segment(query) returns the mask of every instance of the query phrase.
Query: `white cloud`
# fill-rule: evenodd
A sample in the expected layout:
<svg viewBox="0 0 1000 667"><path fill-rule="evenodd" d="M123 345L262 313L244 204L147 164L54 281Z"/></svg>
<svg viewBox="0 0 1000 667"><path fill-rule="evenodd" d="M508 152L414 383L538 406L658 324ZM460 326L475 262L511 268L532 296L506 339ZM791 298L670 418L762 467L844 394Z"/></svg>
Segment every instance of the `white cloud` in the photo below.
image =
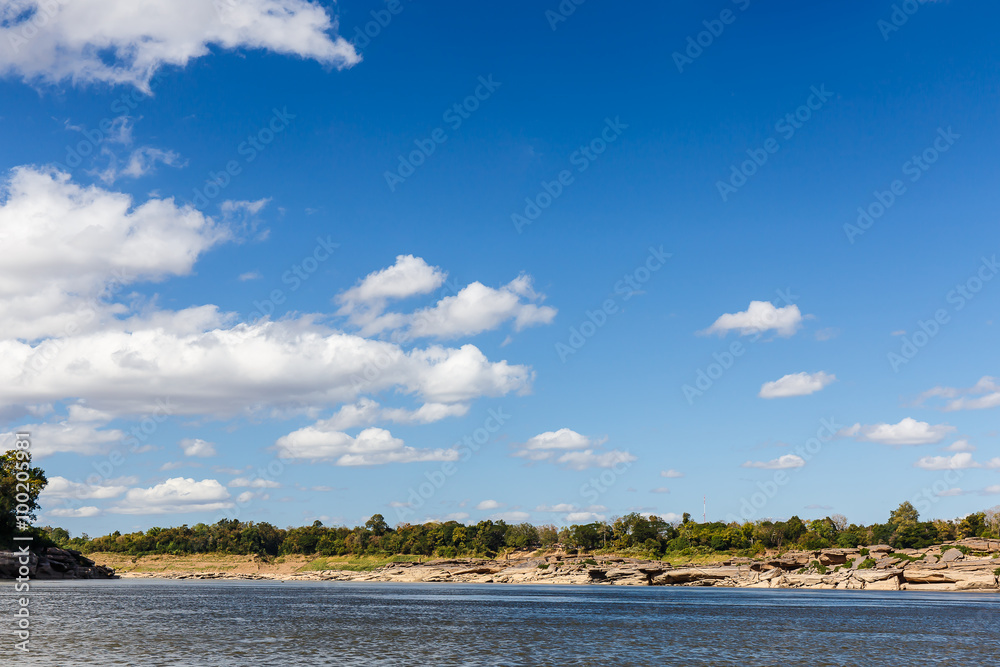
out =
<svg viewBox="0 0 1000 667"><path fill-rule="evenodd" d="M545 432L532 437L524 443L523 448L527 450L571 450L584 449L600 443L591 439L568 428L563 428L556 431Z"/></svg>
<svg viewBox="0 0 1000 667"><path fill-rule="evenodd" d="M393 266L371 273L354 286L338 295L335 300L341 305L338 314L348 317L349 324L359 328L361 334L367 336L395 330L394 340L409 341L424 337L447 339L474 335L497 328L507 321L512 321L516 332L534 325L551 323L556 313L554 308L536 304L545 298L533 290L530 276L522 275L497 289L474 282L459 290L457 294L443 298L434 305L411 313L385 312L388 302L429 293L441 286L448 275L438 267L432 267L421 258L410 255L400 255Z"/></svg>
<svg viewBox="0 0 1000 667"><path fill-rule="evenodd" d="M0 338L34 339L94 330L126 309L103 298L108 292L136 282L160 280L169 276L187 275L200 254L231 237L229 231L190 207L178 208L172 200L151 199L139 205L128 195L111 192L95 186L83 187L71 182L67 173L17 166L7 178L0 203L0 234L7 259L0 268Z"/></svg>
<svg viewBox="0 0 1000 667"><path fill-rule="evenodd" d="M226 488L216 480L210 479L199 481L189 478L172 478L150 488L134 488L128 491L125 497L119 505L109 508L108 512L119 514L161 514L212 511L231 508L230 495Z"/></svg>
<svg viewBox="0 0 1000 667"><path fill-rule="evenodd" d="M684 474L678 471L673 469L668 469L670 470L661 471L659 476L666 478L680 478L684 477Z"/></svg>
<svg viewBox="0 0 1000 667"><path fill-rule="evenodd" d="M758 397L768 399L809 395L819 391L836 380L836 376L821 371L813 374L803 372L786 375L775 381L767 382L762 385Z"/></svg>
<svg viewBox="0 0 1000 667"><path fill-rule="evenodd" d="M951 399L944 404L943 410L950 411L988 409L1000 406L1000 385L994 377L984 375L974 386L967 388L958 388L938 386L921 394L917 401L918 406L930 398L938 398Z"/></svg>
<svg viewBox="0 0 1000 667"><path fill-rule="evenodd" d="M958 496L965 495L965 493L961 488L955 487L956 488L947 489L943 491L934 494L939 497L953 497Z"/></svg>
<svg viewBox="0 0 1000 667"><path fill-rule="evenodd" d="M602 521L606 519L606 515L593 512L574 512L566 515L565 519L568 523L575 524L579 524L590 523L598 521Z"/></svg>
<svg viewBox="0 0 1000 667"><path fill-rule="evenodd" d="M506 505L495 500L490 499L482 501L476 505L476 509L481 511L488 510L493 510L498 509Z"/></svg>
<svg viewBox="0 0 1000 667"><path fill-rule="evenodd" d="M567 503L560 503L553 505L540 505L534 510L540 512L554 512L559 513L576 511L577 509L575 505Z"/></svg>
<svg viewBox="0 0 1000 667"><path fill-rule="evenodd" d="M216 455L216 451L213 443L207 442L201 439L193 439L187 438L181 440L179 444L183 451L185 456L192 457L210 457Z"/></svg>
<svg viewBox="0 0 1000 667"><path fill-rule="evenodd" d="M910 445L935 444L947 437L950 432L954 431L955 427L946 424L932 425L926 422L917 421L911 418L905 418L897 424L882 423L873 425L865 425L857 424L839 432L838 435L845 437L853 437L859 441L865 441L888 445Z"/></svg>
<svg viewBox="0 0 1000 667"><path fill-rule="evenodd" d="M774 470L783 469L791 469L803 467L807 464L802 457L792 454L787 454L780 457L769 461L747 461L742 464L742 467L749 468L770 469Z"/></svg>
<svg viewBox="0 0 1000 667"><path fill-rule="evenodd" d="M662 494L668 494L670 493L670 489L666 487L658 487L650 490L651 493Z"/></svg>
<svg viewBox="0 0 1000 667"><path fill-rule="evenodd" d="M313 426L322 430L344 430L360 426L369 426L383 420L406 424L427 424L451 417L465 416L470 407L466 404L427 403L414 410L409 410L402 408L384 408L371 398L363 397L355 403L344 405L329 419L319 421Z"/></svg>
<svg viewBox="0 0 1000 667"><path fill-rule="evenodd" d="M443 298L433 307L418 311L407 318L409 324L408 333L411 338L426 337L451 338L473 335L496 328L508 320L513 320L515 330L519 331L529 326L552 323L557 311L551 307L522 302L522 298L532 301L543 298L532 290L530 277L523 275L498 289L494 289L477 282L472 283L464 288L456 295Z"/></svg>
<svg viewBox="0 0 1000 667"><path fill-rule="evenodd" d="M94 485L72 481L64 477L58 476L48 477L48 483L40 494L40 500L45 501L59 499L104 499L118 497L127 491L129 487L106 483Z"/></svg>
<svg viewBox="0 0 1000 667"><path fill-rule="evenodd" d="M769 302L763 301L752 301L746 311L730 314L723 314L707 329L701 333L708 334L716 333L720 335L725 335L729 332L735 330L739 331L740 335L749 335L761 333L774 329L779 336L788 337L794 334L800 328L803 317L798 307L793 305L777 308Z"/></svg>
<svg viewBox="0 0 1000 667"><path fill-rule="evenodd" d="M165 65L186 66L190 60L209 55L211 46L223 49L259 49L306 58L339 68L348 67L361 60L351 44L333 33L337 25L320 4L303 0L135 0L13 0L0 10L0 40L4 45L0 59L0 73L19 76L28 81L88 83L99 82L130 84L145 90L156 71Z"/></svg>
<svg viewBox="0 0 1000 667"><path fill-rule="evenodd" d="M99 508L92 506L84 506L77 508L57 508L49 510L44 514L52 517L61 518L87 518L100 515L102 512Z"/></svg>
<svg viewBox="0 0 1000 667"><path fill-rule="evenodd" d="M243 273L238 276L238 280L242 282L253 280L258 280L262 278L262 274L258 271L255 270L253 271Z"/></svg>
<svg viewBox="0 0 1000 667"><path fill-rule="evenodd" d="M426 461L457 461L460 453L455 449L419 449L404 445L403 441L393 437L389 431L379 428L369 428L362 431L356 438L342 432L320 430L314 427L306 427L279 438L276 443L279 454L285 458L331 461L340 466L380 465L390 463L402 463Z"/></svg>
<svg viewBox="0 0 1000 667"><path fill-rule="evenodd" d="M966 439L960 439L952 443L952 444L945 448L946 451L959 452L972 452L976 451L976 447L968 442Z"/></svg>
<svg viewBox="0 0 1000 667"><path fill-rule="evenodd" d="M98 171L97 176L106 184L110 185L123 176L137 179L154 172L157 162L170 166L184 166L180 155L173 151L159 149L148 146L142 146L131 151L123 166L119 167L118 158L114 153L106 148L102 149L102 154L108 157L110 161L107 167Z"/></svg>
<svg viewBox="0 0 1000 667"><path fill-rule="evenodd" d="M983 491L983 495L991 495L1000 494L1000 485L993 485L986 487Z"/></svg>
<svg viewBox="0 0 1000 667"><path fill-rule="evenodd" d="M228 487L231 488L254 488L258 489L267 488L281 488L281 484L275 481L261 478L247 479L249 478L236 478L229 482Z"/></svg>
<svg viewBox="0 0 1000 667"><path fill-rule="evenodd" d="M943 470L977 468L982 466L973 460L972 454L967 452L959 452L950 457L942 456L930 456L919 459L913 466L927 470Z"/></svg>
<svg viewBox="0 0 1000 667"><path fill-rule="evenodd" d="M438 267L432 267L421 258L410 255L398 255L394 265L369 274L353 287L344 291L335 298L341 306L338 314L348 317L352 324L362 328L362 334L366 335L397 326L402 315L393 314L391 318L380 318L389 301L403 299L432 292L442 285L447 274Z"/></svg>
<svg viewBox="0 0 1000 667"><path fill-rule="evenodd" d="M621 463L627 464L638 459L627 451L615 450L604 451L599 448L606 439L595 440L567 428L563 428L556 431L545 432L534 436L519 446L514 456L525 458L533 462L547 461L574 470L583 470L589 468L610 468Z"/></svg>
<svg viewBox="0 0 1000 667"><path fill-rule="evenodd" d="M72 452L84 455L106 454L113 445L123 440L125 433L117 429L104 430L93 423L75 423L69 420L55 423L29 424L21 426L18 430L31 432L33 441L32 454L37 460L59 452ZM15 440L14 431L0 434L0 451L12 448Z"/></svg>

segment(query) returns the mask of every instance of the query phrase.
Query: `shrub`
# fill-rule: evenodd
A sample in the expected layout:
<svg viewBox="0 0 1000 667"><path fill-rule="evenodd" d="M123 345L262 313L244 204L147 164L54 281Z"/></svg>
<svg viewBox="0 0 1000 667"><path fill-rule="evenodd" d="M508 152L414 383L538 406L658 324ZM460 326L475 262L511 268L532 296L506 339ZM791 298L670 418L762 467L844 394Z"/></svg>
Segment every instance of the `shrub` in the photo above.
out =
<svg viewBox="0 0 1000 667"><path fill-rule="evenodd" d="M537 565L537 568L540 569L544 570L549 568L549 564L547 563L542 563Z"/></svg>
<svg viewBox="0 0 1000 667"><path fill-rule="evenodd" d="M583 561L585 564L590 565L597 565L597 561L591 558L588 558Z"/></svg>
<svg viewBox="0 0 1000 667"><path fill-rule="evenodd" d="M863 556L868 556L870 553L869 549L865 548L861 548L860 551L860 555Z"/></svg>
<svg viewBox="0 0 1000 667"><path fill-rule="evenodd" d="M858 567L858 569L873 569L876 564L876 560L872 558L866 558Z"/></svg>

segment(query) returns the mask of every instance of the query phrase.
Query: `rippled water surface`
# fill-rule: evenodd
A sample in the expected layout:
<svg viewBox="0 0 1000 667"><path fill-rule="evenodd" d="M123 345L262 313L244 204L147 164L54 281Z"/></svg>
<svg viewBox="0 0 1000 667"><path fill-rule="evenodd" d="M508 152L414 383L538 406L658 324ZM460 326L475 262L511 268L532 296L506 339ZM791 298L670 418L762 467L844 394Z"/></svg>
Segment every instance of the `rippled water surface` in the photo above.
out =
<svg viewBox="0 0 1000 667"><path fill-rule="evenodd" d="M62 666L79 665L608 665L1000 665L1000 595L980 594L622 587L393 584L122 580L105 582L39 582L31 590L32 638L27 656L12 650L13 636L4 632L1 664ZM11 619L14 598L12 582L0 582L9 588L2 597L6 619Z"/></svg>

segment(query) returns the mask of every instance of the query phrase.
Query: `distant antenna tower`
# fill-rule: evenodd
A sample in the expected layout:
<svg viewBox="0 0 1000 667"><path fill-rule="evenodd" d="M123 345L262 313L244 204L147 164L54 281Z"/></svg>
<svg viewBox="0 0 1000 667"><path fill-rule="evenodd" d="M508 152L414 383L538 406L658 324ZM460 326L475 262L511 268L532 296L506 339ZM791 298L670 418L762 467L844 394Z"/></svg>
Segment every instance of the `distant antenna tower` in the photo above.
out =
<svg viewBox="0 0 1000 667"><path fill-rule="evenodd" d="M707 523L707 496L703 496L703 523Z"/></svg>

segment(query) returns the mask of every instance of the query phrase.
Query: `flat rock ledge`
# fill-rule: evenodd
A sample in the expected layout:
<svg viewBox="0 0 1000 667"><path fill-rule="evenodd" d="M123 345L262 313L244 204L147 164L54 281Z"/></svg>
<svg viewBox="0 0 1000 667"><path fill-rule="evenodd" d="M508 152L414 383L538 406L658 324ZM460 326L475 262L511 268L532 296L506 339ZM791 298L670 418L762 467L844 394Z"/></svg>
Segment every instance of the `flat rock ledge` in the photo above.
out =
<svg viewBox="0 0 1000 667"><path fill-rule="evenodd" d="M976 539L919 550L905 549L895 551L886 545L875 545L861 549L829 549L788 552L774 557L757 559L736 558L717 564L672 566L664 562L631 558L557 555L540 557L525 556L506 560L468 559L431 560L421 563L393 563L371 571L321 570L282 575L264 573L250 574L203 573L121 573L125 577L150 577L180 579L230 579L263 580L451 583L571 584L654 586L706 586L752 588L802 588L851 590L988 591L999 592L1000 540Z"/></svg>
<svg viewBox="0 0 1000 667"><path fill-rule="evenodd" d="M30 552L27 565L29 578L47 580L86 579L106 579L115 578L115 571L107 566L96 565L94 561L83 556L79 551L49 547L37 552ZM0 551L0 579L17 579L21 566L21 554L13 551Z"/></svg>

